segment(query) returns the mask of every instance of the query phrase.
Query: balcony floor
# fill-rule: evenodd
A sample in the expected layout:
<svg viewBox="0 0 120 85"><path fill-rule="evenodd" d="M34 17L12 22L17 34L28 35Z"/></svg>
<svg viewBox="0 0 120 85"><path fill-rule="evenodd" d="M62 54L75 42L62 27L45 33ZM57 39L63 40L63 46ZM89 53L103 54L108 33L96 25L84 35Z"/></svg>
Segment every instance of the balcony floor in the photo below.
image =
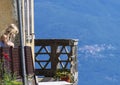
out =
<svg viewBox="0 0 120 85"><path fill-rule="evenodd" d="M65 81L55 81L54 78L50 77L45 77L47 78L37 78L38 82L38 85L74 85L71 83L69 83Z"/></svg>
<svg viewBox="0 0 120 85"><path fill-rule="evenodd" d="M55 81L51 82L39 82L38 85L71 85L73 84L63 81Z"/></svg>

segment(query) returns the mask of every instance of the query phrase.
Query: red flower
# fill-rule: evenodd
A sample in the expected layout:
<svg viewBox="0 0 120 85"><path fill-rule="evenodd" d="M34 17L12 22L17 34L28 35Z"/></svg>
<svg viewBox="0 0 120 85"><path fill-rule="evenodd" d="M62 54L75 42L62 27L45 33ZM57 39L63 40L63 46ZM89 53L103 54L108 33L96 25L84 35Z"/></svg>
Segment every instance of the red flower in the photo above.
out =
<svg viewBox="0 0 120 85"><path fill-rule="evenodd" d="M8 61L10 61L10 59L7 53L3 53L3 57Z"/></svg>

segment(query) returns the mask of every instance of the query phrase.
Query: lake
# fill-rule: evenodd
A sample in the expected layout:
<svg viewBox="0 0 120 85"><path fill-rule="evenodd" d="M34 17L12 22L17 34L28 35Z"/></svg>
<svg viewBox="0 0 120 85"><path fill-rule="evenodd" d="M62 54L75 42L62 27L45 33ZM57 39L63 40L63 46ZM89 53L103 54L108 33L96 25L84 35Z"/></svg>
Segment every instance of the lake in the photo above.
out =
<svg viewBox="0 0 120 85"><path fill-rule="evenodd" d="M113 1L111 0L89 0L91 1L85 0L43 0L35 0L35 34L36 38L45 39L54 39L52 38L61 39L79 39L78 50L78 59L79 81L79 85L119 85L120 81L120 38L120 14L120 10L118 10L120 6L120 1L118 0Z"/></svg>

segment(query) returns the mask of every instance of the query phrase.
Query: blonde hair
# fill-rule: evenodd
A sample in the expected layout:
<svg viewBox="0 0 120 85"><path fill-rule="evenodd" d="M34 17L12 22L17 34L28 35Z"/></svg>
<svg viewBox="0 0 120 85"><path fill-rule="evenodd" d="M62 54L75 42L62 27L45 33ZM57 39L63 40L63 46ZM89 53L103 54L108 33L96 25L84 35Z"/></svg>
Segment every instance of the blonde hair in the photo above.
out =
<svg viewBox="0 0 120 85"><path fill-rule="evenodd" d="M16 25L14 24L10 24L5 30L4 34L7 35L8 35L10 41L14 39L13 38L15 37L15 35L19 33L19 31ZM13 35L14 35L14 36L13 36Z"/></svg>
<svg viewBox="0 0 120 85"><path fill-rule="evenodd" d="M6 28L5 33L11 33L18 34L19 31L18 30L17 26L15 24L11 24Z"/></svg>

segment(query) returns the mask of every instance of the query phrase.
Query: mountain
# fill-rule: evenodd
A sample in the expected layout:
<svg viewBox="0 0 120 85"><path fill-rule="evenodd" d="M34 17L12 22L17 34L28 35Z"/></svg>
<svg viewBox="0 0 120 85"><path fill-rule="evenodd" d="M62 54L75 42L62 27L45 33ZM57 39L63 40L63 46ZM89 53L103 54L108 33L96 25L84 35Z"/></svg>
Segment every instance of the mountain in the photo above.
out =
<svg viewBox="0 0 120 85"><path fill-rule="evenodd" d="M120 9L119 11L120 5L120 0L43 0L35 0L35 32L36 38L64 38L79 39L78 51L79 65L79 85L119 85L120 81L120 69L119 65L120 59L119 53L120 45L120 16Z"/></svg>

